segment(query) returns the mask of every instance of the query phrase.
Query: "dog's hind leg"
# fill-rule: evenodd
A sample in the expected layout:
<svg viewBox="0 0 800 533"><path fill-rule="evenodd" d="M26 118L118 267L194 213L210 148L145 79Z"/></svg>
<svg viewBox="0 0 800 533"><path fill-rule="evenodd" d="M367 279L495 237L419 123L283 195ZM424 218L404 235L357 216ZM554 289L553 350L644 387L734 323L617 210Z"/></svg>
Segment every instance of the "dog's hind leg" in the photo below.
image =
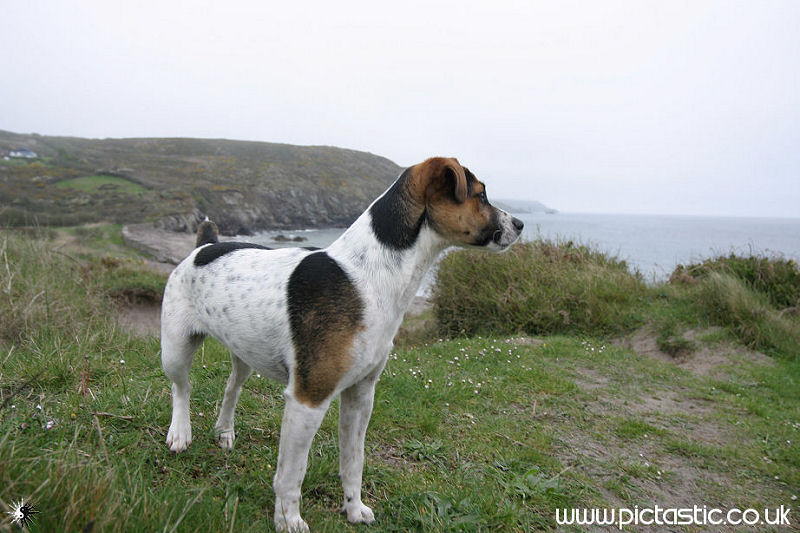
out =
<svg viewBox="0 0 800 533"><path fill-rule="evenodd" d="M235 437L234 426L234 412L244 383L252 373L252 368L231 352L232 366L232 370L227 382L223 400L215 426L219 446L224 449L232 449L234 444Z"/></svg>
<svg viewBox="0 0 800 533"><path fill-rule="evenodd" d="M172 382L172 421L167 435L166 442L171 451L178 453L183 451L191 444L192 436L189 412L189 399L190 393L189 372L195 350L202 341L203 337L199 335L178 335L164 330L168 328L162 328L161 348L162 364L165 373Z"/></svg>

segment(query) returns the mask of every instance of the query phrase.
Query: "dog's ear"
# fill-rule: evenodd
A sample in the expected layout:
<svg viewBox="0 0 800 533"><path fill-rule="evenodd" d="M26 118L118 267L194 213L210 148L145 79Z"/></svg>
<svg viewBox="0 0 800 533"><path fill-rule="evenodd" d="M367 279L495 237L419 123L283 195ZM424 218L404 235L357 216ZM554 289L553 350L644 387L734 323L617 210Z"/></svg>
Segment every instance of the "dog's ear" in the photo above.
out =
<svg viewBox="0 0 800 533"><path fill-rule="evenodd" d="M426 203L436 196L444 194L451 195L457 203L462 203L466 200L468 192L467 179L464 169L455 158L434 157L414 166L413 174L412 194Z"/></svg>

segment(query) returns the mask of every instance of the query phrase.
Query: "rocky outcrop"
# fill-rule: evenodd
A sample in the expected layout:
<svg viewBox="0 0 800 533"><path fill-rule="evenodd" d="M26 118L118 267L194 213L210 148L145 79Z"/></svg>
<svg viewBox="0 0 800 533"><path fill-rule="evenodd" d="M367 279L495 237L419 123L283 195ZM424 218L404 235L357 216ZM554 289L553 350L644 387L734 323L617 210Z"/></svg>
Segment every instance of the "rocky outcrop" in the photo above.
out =
<svg viewBox="0 0 800 533"><path fill-rule="evenodd" d="M195 248L195 236L190 233L169 231L165 229L156 227L150 223L125 225L122 234L124 242L134 248L153 257L158 262L174 264L180 263Z"/></svg>

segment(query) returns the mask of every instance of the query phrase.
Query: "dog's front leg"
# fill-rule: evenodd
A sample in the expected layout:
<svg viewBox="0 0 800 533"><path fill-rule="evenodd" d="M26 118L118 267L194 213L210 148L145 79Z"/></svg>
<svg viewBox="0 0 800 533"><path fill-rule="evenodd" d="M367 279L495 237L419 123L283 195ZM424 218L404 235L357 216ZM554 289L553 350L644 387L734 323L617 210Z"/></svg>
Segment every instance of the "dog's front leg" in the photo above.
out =
<svg viewBox="0 0 800 533"><path fill-rule="evenodd" d="M344 495L343 510L351 523L372 523L374 519L373 511L361 501L361 493L362 475L364 463L364 447L366 430L371 416L375 387L378 378L379 372L372 375L344 390L341 394L339 429L340 451L340 474Z"/></svg>
<svg viewBox="0 0 800 533"><path fill-rule="evenodd" d="M281 430L277 468L274 478L275 506L274 520L277 531L306 532L310 530L300 515L300 507L301 485L306 472L309 451L314 437L328 408L330 402L326 401L315 407L310 407L298 401L289 392L284 393L286 401Z"/></svg>

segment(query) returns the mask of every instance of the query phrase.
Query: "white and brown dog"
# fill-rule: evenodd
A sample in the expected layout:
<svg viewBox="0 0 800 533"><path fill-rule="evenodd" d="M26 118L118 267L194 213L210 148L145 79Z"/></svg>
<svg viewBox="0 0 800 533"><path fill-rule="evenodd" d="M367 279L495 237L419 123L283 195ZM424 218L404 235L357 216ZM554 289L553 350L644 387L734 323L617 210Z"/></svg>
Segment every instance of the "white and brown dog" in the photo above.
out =
<svg viewBox="0 0 800 533"><path fill-rule="evenodd" d="M375 387L386 362L400 323L427 270L444 248L453 245L503 251L518 239L524 223L488 203L484 185L455 159L434 157L409 168L326 250L291 248L270 250L258 245L235 242L218 242L209 222L202 224L198 232L198 246L171 274L164 294L161 331L162 365L172 384L172 419L166 440L171 451L182 452L192 441L189 413L189 371L194 351L205 335L212 335L231 350L232 368L216 424L219 446L228 449L234 445L234 410L243 384L254 369L287 385L274 487L276 497L274 519L278 531L308 531L308 527L300 515L300 495L311 443L333 398L341 394L339 429L340 447L340 473L344 494L343 510L350 522L374 522L373 511L362 502L361 493L365 433L371 414Z"/></svg>

